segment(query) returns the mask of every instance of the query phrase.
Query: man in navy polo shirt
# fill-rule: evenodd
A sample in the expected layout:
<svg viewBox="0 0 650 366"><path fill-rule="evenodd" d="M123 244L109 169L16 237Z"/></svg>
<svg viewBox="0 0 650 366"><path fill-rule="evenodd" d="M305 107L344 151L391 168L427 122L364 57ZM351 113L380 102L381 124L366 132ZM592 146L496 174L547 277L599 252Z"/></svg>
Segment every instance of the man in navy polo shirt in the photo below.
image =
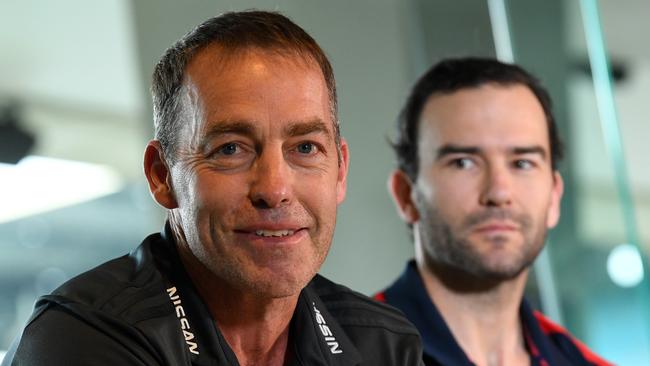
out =
<svg viewBox="0 0 650 366"><path fill-rule="evenodd" d="M396 282L375 297L401 309L418 328L423 338L426 365L609 365L562 329L531 308L523 298L524 288L530 266L543 247L548 229L553 228L559 220L563 181L556 167L563 151L552 114L548 94L534 77L519 67L488 59L467 58L446 60L434 66L416 83L399 119L399 133L394 145L399 165L389 178L389 188L400 215L412 227L416 256Z"/></svg>

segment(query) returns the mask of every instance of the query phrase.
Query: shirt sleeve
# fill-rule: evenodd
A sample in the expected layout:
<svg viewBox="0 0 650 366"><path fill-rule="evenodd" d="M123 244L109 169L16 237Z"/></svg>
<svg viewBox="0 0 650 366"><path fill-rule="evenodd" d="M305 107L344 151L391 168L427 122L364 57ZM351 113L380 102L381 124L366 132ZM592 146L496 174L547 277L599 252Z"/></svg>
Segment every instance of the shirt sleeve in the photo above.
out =
<svg viewBox="0 0 650 366"><path fill-rule="evenodd" d="M124 338L117 337L109 331L99 329L59 306L51 306L31 320L26 327L13 355L8 354L9 359L3 361L2 366L38 366L43 365L60 366L95 365L99 366L117 365L140 366L161 364L143 347L139 347L137 343Z"/></svg>

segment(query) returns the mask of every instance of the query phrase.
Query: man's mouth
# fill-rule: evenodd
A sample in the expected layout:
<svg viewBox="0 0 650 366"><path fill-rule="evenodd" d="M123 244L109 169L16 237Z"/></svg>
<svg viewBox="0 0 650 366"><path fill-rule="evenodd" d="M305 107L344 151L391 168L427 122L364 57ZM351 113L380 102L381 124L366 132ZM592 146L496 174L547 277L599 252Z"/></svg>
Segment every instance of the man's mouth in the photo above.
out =
<svg viewBox="0 0 650 366"><path fill-rule="evenodd" d="M256 230L255 233L256 236L265 237L280 237L289 236L294 234L294 230Z"/></svg>
<svg viewBox="0 0 650 366"><path fill-rule="evenodd" d="M475 231L482 232L488 232L509 231L513 231L518 230L518 226L512 223L508 222L490 222L481 225L475 228Z"/></svg>

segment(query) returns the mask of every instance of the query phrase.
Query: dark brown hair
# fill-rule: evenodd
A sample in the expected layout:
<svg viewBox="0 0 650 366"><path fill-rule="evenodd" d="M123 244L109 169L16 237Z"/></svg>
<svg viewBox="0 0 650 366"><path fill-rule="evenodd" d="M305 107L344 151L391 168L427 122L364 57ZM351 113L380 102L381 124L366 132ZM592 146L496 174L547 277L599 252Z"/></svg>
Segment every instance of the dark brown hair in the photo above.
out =
<svg viewBox="0 0 650 366"><path fill-rule="evenodd" d="M494 83L501 85L509 85L520 84L529 88L533 93L543 108L546 118L551 154L551 163L553 170L557 169L557 165L563 154L563 148L552 111L551 99L548 93L536 78L519 66L500 62L494 59L480 58L458 58L444 60L436 64L423 75L415 84L398 118L398 125L397 138L392 144L398 159L398 168L406 173L413 181L417 178L419 161L418 152L418 130L421 113L424 106L431 96L438 94L449 94L462 89L478 87L485 84Z"/></svg>

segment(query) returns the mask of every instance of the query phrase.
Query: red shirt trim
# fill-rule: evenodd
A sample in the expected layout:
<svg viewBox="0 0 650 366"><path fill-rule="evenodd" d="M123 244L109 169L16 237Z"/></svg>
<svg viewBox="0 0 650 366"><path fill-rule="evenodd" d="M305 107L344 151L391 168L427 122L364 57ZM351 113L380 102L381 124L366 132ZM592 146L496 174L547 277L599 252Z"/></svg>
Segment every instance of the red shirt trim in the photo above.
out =
<svg viewBox="0 0 650 366"><path fill-rule="evenodd" d="M561 326L555 323L546 317L539 311L533 311L534 315L537 320L540 327L545 334L559 333L569 338L578 349L584 358L595 366L613 366L615 365L601 358L590 350L586 345L571 336L569 332Z"/></svg>
<svg viewBox="0 0 650 366"><path fill-rule="evenodd" d="M384 292L380 292L376 294L372 297L376 300L383 303L386 303L385 295Z"/></svg>

